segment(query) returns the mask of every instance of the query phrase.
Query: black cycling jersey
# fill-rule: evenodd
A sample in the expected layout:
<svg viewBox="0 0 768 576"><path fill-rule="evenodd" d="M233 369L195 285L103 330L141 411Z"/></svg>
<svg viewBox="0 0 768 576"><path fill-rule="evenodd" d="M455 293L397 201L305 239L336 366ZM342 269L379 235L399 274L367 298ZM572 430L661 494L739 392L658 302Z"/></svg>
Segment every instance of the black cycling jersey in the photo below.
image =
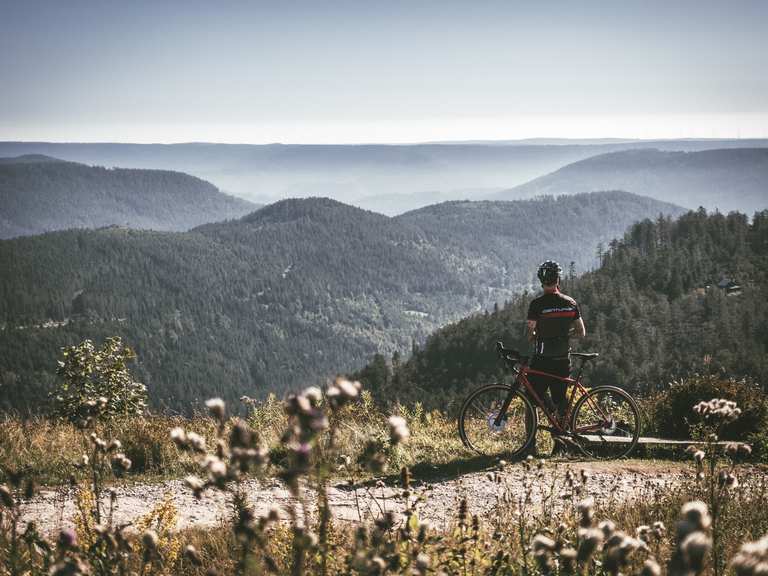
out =
<svg viewBox="0 0 768 576"><path fill-rule="evenodd" d="M567 357L570 351L568 337L568 333L574 321L581 317L578 303L572 298L557 291L552 293L545 293L531 301L528 313L528 320L536 320L536 355L544 357Z"/></svg>

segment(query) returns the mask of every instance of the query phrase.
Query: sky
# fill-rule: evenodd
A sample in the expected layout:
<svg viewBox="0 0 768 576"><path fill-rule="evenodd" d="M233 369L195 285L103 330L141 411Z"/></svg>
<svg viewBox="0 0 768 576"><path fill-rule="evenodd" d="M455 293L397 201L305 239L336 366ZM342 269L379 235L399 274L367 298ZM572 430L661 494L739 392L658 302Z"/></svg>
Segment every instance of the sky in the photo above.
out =
<svg viewBox="0 0 768 576"><path fill-rule="evenodd" d="M147 142L319 143L402 142L550 137L577 138L705 138L768 137L768 2L760 0L482 1L313 0L305 1L91 0L0 0L0 140Z"/></svg>

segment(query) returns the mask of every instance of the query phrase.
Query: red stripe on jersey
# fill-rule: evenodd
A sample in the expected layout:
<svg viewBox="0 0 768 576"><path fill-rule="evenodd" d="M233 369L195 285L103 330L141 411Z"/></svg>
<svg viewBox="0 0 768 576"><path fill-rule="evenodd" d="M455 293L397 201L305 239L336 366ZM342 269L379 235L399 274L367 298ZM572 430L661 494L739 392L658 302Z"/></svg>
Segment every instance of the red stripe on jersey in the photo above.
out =
<svg viewBox="0 0 768 576"><path fill-rule="evenodd" d="M570 317L576 317L576 310L572 311L565 311L559 312L541 313L541 317L551 318Z"/></svg>

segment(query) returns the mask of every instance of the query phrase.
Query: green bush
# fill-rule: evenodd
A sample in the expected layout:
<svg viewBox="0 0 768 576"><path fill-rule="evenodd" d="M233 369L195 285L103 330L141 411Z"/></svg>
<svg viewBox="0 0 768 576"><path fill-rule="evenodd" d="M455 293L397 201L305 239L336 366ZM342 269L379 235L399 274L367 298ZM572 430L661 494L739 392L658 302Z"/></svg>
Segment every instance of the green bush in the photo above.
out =
<svg viewBox="0 0 768 576"><path fill-rule="evenodd" d="M742 412L739 418L723 427L720 437L725 440L752 441L759 440L758 436L765 433L765 429L768 424L768 403L765 394L757 384L751 380L727 378L720 375L693 375L681 380L672 382L669 387L651 398L646 402L651 432L665 438L678 439L686 439L691 437L691 429L701 425L700 419L690 408L702 400L707 401L714 398L721 398L735 401Z"/></svg>

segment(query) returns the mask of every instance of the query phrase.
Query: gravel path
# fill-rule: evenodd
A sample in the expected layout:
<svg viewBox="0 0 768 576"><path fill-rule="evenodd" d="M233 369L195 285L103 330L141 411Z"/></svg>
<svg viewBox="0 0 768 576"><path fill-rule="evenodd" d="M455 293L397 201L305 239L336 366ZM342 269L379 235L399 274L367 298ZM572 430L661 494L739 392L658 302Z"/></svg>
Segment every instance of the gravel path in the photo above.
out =
<svg viewBox="0 0 768 576"><path fill-rule="evenodd" d="M599 502L649 497L656 491L680 482L693 474L691 464L645 461L601 462L548 462L528 473L527 479L539 475L529 496L534 507L549 506L556 510L567 504L571 489L564 480L568 469L578 478L583 469L588 475L582 495L591 494ZM413 481L411 502L419 496L425 497L417 505L420 517L429 521L436 527L446 526L455 521L459 501L466 497L470 512L484 517L497 510L500 499L515 502L526 493L526 473L522 464L509 465L502 471L472 472L455 478ZM116 488L117 497L113 521L117 524L132 522L144 515L170 494L179 512L178 528L213 526L226 521L231 511L229 500L219 492L210 490L198 501L179 479L160 483L127 485ZM379 517L386 511L401 513L405 505L400 488L379 482L351 487L344 484L331 485L328 494L334 517L339 520L352 522ZM53 534L62 527L71 526L76 511L73 494L63 489L43 489L40 494L24 505L23 519L35 521L43 533ZM244 484L249 499L258 514L265 514L274 505L285 517L290 506L298 504L280 482L263 483L253 480ZM308 502L313 500L311 491L306 491Z"/></svg>

